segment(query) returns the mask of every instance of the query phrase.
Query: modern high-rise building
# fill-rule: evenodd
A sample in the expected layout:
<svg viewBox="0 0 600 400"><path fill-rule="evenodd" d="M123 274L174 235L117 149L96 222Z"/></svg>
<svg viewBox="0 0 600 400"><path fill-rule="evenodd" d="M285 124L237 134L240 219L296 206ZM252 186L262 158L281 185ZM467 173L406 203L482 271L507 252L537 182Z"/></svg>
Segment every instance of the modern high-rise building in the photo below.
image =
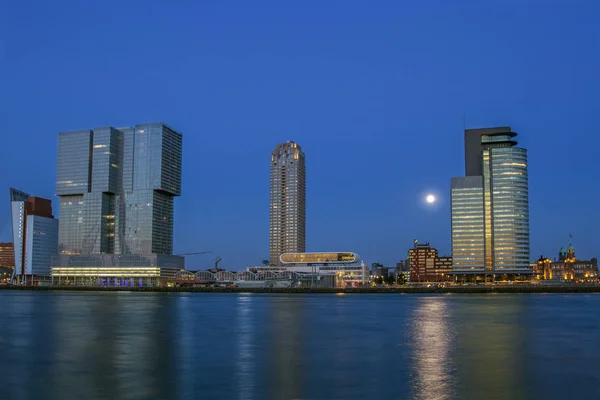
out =
<svg viewBox="0 0 600 400"><path fill-rule="evenodd" d="M133 128L116 129L111 127L60 133L59 137L56 193L60 198L61 225L59 235L59 246L61 254L172 254L174 197L181 195L181 173L182 135L161 123L137 125Z"/></svg>
<svg viewBox="0 0 600 400"><path fill-rule="evenodd" d="M465 177L452 178L451 191L453 271L487 275L528 273L530 260L528 173L527 150L517 146L516 135L509 126L495 128L473 129L465 129Z"/></svg>
<svg viewBox="0 0 600 400"><path fill-rule="evenodd" d="M33 281L38 277L49 276L52 256L58 253L58 220L53 218L51 200L30 196L23 192L11 188L11 209L14 259L14 275L18 276L21 282L25 282L27 276Z"/></svg>
<svg viewBox="0 0 600 400"><path fill-rule="evenodd" d="M85 130L59 133L56 192L60 199L60 213L59 248L61 256L53 264L57 276L69 273L64 267L82 268L99 264L103 267L137 267L157 267L157 260L166 260L165 256L173 253L173 233L174 197L181 195L182 148L182 134L161 123L151 123L122 128L107 127ZM183 265L183 260L172 259L174 265ZM64 256L73 256L70 260Z"/></svg>
<svg viewBox="0 0 600 400"><path fill-rule="evenodd" d="M281 265L280 256L284 253L305 253L306 219L305 207L306 203L305 156L300 146L296 143L289 141L288 142L277 145L271 156L270 193L270 265Z"/></svg>

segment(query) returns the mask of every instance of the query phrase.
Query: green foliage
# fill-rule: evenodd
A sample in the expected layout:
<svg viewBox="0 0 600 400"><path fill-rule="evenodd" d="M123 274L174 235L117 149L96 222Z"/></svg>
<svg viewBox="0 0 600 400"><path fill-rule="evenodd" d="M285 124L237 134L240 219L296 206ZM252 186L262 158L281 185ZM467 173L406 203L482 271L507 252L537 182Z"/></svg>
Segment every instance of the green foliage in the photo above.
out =
<svg viewBox="0 0 600 400"><path fill-rule="evenodd" d="M382 285L383 283L383 278L378 277L374 277L372 281L377 285Z"/></svg>

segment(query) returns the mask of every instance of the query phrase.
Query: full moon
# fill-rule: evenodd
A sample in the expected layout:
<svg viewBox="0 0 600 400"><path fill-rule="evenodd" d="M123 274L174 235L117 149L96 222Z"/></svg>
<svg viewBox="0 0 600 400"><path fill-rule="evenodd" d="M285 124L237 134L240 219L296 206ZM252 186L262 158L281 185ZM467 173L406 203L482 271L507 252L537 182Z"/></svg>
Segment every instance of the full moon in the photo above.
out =
<svg viewBox="0 0 600 400"><path fill-rule="evenodd" d="M426 202L430 204L433 204L436 200L435 196L431 194L430 194L426 196Z"/></svg>

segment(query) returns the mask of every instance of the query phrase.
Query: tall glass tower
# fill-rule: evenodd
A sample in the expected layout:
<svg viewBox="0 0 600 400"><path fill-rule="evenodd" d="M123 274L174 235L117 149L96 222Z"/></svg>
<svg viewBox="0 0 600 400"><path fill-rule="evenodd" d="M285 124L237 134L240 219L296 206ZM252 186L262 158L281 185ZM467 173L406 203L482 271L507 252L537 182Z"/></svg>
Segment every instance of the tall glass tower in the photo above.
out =
<svg viewBox="0 0 600 400"><path fill-rule="evenodd" d="M516 133L512 132L510 127L474 129L465 130L465 177L452 179L451 194L453 271L468 271L489 274L516 273L529 271L530 255L528 183L527 150L517 147Z"/></svg>
<svg viewBox="0 0 600 400"><path fill-rule="evenodd" d="M162 123L153 123L118 129L110 127L59 133L58 158L56 192L60 199L59 250L61 254L83 255L102 254L172 254L173 230L173 198L181 194L182 135Z"/></svg>
<svg viewBox="0 0 600 400"><path fill-rule="evenodd" d="M300 146L293 142L288 142L277 145L271 156L270 199L270 265L280 265L280 255L286 253L305 252L306 220L306 187L305 156Z"/></svg>

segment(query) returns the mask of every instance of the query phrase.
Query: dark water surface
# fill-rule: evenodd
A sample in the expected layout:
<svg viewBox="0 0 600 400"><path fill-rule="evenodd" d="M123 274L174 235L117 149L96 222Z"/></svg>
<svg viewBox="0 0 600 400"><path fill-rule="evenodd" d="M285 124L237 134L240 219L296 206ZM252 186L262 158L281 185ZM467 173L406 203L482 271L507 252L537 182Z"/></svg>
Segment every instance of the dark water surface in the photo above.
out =
<svg viewBox="0 0 600 400"><path fill-rule="evenodd" d="M370 294L346 295L166 294L45 292L0 291L0 398L13 399L422 399L600 399L600 294L507 295L434 295Z"/></svg>

